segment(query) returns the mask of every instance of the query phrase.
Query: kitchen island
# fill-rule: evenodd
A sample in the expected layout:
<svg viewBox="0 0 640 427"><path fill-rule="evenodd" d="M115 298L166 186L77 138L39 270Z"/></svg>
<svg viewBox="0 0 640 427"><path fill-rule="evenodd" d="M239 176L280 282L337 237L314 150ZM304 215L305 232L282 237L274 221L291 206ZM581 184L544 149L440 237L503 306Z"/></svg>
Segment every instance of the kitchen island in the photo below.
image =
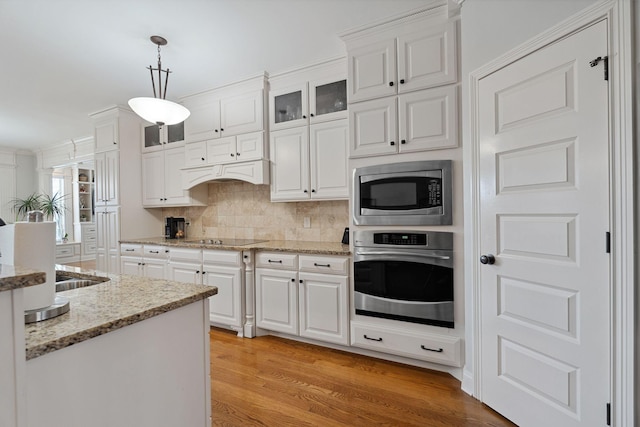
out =
<svg viewBox="0 0 640 427"><path fill-rule="evenodd" d="M208 297L217 294L217 288L123 275L108 275L59 266L67 275L108 281L59 293L70 300L70 312L43 322L26 325L25 331L26 351L26 391L27 421L25 426L161 426L210 426L210 398Z"/></svg>
<svg viewBox="0 0 640 427"><path fill-rule="evenodd" d="M0 264L0 343L0 406L0 426L15 427L25 425L26 409L24 394L25 382L24 335L24 317L23 288L43 284L46 280L46 273L11 265Z"/></svg>

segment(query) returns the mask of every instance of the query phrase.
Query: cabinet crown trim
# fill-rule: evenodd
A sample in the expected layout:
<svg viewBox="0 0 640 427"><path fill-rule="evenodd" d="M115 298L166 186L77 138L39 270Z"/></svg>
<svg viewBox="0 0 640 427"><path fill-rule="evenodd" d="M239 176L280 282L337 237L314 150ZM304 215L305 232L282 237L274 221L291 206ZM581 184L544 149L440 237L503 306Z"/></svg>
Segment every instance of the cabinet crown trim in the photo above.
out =
<svg viewBox="0 0 640 427"><path fill-rule="evenodd" d="M345 42L368 36L372 34L380 32L382 30L388 30L399 26L403 26L411 22L421 20L428 18L440 18L444 20L451 17L449 0L432 0L428 5L415 9L391 16L357 27L350 29L338 34L339 37Z"/></svg>

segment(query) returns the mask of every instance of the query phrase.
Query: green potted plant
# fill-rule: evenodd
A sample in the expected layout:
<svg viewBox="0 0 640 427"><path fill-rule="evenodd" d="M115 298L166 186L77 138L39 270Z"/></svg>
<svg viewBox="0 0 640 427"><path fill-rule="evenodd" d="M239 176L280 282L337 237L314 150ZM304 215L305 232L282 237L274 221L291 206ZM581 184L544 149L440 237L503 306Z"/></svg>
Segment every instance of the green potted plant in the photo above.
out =
<svg viewBox="0 0 640 427"><path fill-rule="evenodd" d="M38 210L42 211L46 218L53 221L54 216L62 214L64 210L63 202L66 196L56 193L52 196L45 194L32 193L32 194L23 199L18 198L12 199L13 209L16 214L16 221L20 219L25 219L28 212Z"/></svg>
<svg viewBox="0 0 640 427"><path fill-rule="evenodd" d="M46 194L42 195L41 200L41 204L39 209L43 211L44 214L47 219L53 220L55 216L63 213L64 209L63 203L65 196L58 193L56 193L52 196Z"/></svg>
<svg viewBox="0 0 640 427"><path fill-rule="evenodd" d="M19 198L14 198L12 201L13 205L13 209L16 215L16 222L20 219L25 219L29 211L39 210L41 206L42 202L42 195L40 194L34 193L23 199Z"/></svg>

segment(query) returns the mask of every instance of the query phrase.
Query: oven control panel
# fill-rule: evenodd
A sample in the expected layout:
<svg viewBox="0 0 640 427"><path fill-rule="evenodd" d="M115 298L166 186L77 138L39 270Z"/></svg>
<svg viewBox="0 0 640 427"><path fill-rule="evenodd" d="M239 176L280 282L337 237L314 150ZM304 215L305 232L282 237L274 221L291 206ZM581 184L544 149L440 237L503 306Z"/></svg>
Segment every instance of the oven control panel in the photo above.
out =
<svg viewBox="0 0 640 427"><path fill-rule="evenodd" d="M402 245L427 245L427 234L423 233L390 233L386 232L384 233L374 233L374 243L379 244Z"/></svg>

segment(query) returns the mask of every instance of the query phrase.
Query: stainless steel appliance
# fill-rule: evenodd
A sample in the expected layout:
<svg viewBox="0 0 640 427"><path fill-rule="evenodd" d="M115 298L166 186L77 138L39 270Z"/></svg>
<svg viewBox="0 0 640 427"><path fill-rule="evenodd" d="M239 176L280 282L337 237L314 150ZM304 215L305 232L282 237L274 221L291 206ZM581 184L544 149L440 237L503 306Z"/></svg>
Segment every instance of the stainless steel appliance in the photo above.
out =
<svg viewBox="0 0 640 427"><path fill-rule="evenodd" d="M185 218L177 217L165 217L165 239L173 239L186 238L186 223Z"/></svg>
<svg viewBox="0 0 640 427"><path fill-rule="evenodd" d="M354 169L353 204L353 220L356 225L452 225L452 162L448 160L422 161L387 164L363 167Z"/></svg>
<svg viewBox="0 0 640 427"><path fill-rule="evenodd" d="M354 299L356 314L454 328L453 248L453 233L447 232L356 230L353 235L354 241Z"/></svg>

